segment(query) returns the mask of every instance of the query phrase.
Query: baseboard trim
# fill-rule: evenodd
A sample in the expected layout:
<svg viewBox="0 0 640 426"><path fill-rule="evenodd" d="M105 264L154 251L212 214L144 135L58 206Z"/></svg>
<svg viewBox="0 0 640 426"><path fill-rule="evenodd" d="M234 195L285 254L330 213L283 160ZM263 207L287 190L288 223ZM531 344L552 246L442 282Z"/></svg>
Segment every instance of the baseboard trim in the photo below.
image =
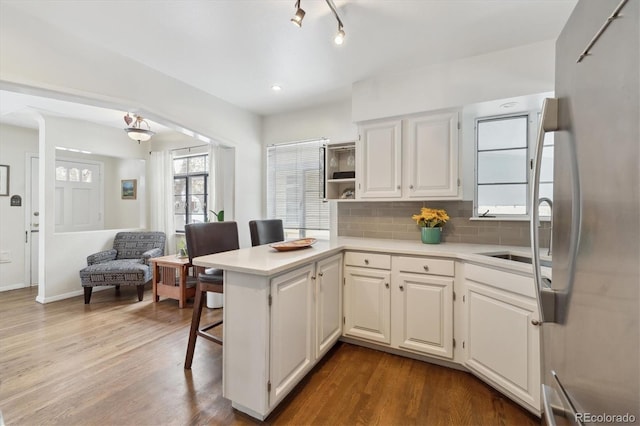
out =
<svg viewBox="0 0 640 426"><path fill-rule="evenodd" d="M0 287L0 292L8 291L18 289L29 287L23 283L16 283L18 284L13 284L5 286Z"/></svg>
<svg viewBox="0 0 640 426"><path fill-rule="evenodd" d="M54 302L74 297L80 296L84 294L84 290L82 289L62 294L49 297L44 297L36 296L36 302L43 304ZM102 286L98 287L93 287L93 292L107 290L113 288L113 286Z"/></svg>

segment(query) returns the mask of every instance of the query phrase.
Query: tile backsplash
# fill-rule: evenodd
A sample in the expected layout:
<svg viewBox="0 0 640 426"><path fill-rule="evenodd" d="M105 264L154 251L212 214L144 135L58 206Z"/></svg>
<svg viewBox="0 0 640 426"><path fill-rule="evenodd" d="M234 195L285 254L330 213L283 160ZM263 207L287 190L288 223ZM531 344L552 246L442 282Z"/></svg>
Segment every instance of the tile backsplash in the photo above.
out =
<svg viewBox="0 0 640 426"><path fill-rule="evenodd" d="M413 240L420 240L420 229L410 217L414 214L419 213L421 206L446 210L451 219L443 228L442 242L449 242L528 246L530 239L528 221L470 220L473 209L472 201L439 201L417 202L405 201L401 202L338 202L338 235L356 237ZM549 235L549 222L543 222L540 232L540 247L548 247Z"/></svg>

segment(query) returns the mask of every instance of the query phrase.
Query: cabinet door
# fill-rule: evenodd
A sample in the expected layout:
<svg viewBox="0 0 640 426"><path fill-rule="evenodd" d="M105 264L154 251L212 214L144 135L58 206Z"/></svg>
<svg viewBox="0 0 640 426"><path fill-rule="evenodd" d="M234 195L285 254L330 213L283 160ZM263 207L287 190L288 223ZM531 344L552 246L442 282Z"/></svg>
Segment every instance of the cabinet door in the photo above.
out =
<svg viewBox="0 0 640 426"><path fill-rule="evenodd" d="M271 280L270 377L271 390L269 396L269 406L274 406L292 389L311 367L315 359L313 348L313 308L312 304L313 286L312 278L314 270L313 265L307 265ZM251 335L247 335L246 339L251 339Z"/></svg>
<svg viewBox="0 0 640 426"><path fill-rule="evenodd" d="M406 152L404 164L405 176L405 197L412 198L445 197L456 197L458 193L458 113L453 113L430 115L407 119L407 126L405 136Z"/></svg>
<svg viewBox="0 0 640 426"><path fill-rule="evenodd" d="M536 301L522 296L498 290L470 281L466 281L467 325L468 334L466 340L467 367L482 376L539 412L540 406L540 328L532 324L532 320L537 320Z"/></svg>
<svg viewBox="0 0 640 426"><path fill-rule="evenodd" d="M392 303L392 326L393 346L400 348L448 358L453 358L453 280L449 278L444 278L425 275L401 273L394 273L393 278Z"/></svg>
<svg viewBox="0 0 640 426"><path fill-rule="evenodd" d="M401 185L401 142L401 120L387 122L368 124L360 127L361 142L356 153L359 161L356 177L358 182L358 196L362 198L400 198L402 194Z"/></svg>
<svg viewBox="0 0 640 426"><path fill-rule="evenodd" d="M316 358L319 359L329 350L338 339L342 332L342 255L340 254L318 262L316 268Z"/></svg>
<svg viewBox="0 0 640 426"><path fill-rule="evenodd" d="M344 334L348 336L357 337L381 343L390 344L390 271L362 268L347 267L344 269L345 277L345 321Z"/></svg>

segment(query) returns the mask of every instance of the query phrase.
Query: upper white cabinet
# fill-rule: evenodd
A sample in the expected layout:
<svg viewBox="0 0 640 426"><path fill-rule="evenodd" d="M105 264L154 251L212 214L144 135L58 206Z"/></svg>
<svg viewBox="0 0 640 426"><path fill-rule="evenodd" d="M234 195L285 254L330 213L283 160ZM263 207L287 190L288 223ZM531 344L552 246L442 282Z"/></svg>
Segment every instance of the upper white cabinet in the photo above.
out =
<svg viewBox="0 0 640 426"><path fill-rule="evenodd" d="M458 125L459 119L457 111L409 117L401 120L367 123L360 126L360 139L357 152L357 199L456 199L460 197L459 186L458 147Z"/></svg>
<svg viewBox="0 0 640 426"><path fill-rule="evenodd" d="M356 177L358 185L357 197L365 199L374 198L400 198L402 194L401 177L402 144L401 135L401 120L378 122L360 126L360 143L357 151L358 163Z"/></svg>
<svg viewBox="0 0 640 426"><path fill-rule="evenodd" d="M405 146L405 152L403 165L405 188L405 196L409 198L454 197L458 196L458 113L449 113L445 114L429 115L406 119Z"/></svg>

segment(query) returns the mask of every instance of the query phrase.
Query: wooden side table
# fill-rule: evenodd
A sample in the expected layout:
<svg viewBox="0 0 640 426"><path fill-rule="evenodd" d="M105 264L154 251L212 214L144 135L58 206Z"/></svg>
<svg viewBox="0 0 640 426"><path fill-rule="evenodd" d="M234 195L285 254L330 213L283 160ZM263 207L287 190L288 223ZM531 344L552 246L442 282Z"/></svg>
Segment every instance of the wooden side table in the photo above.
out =
<svg viewBox="0 0 640 426"><path fill-rule="evenodd" d="M175 255L167 255L167 256L152 258L150 260L153 265L153 299L154 303L159 301L159 296L164 296L179 301L179 308L184 308L186 299L195 297L196 290L195 286L187 289L187 278L191 265L188 258L180 258Z"/></svg>

